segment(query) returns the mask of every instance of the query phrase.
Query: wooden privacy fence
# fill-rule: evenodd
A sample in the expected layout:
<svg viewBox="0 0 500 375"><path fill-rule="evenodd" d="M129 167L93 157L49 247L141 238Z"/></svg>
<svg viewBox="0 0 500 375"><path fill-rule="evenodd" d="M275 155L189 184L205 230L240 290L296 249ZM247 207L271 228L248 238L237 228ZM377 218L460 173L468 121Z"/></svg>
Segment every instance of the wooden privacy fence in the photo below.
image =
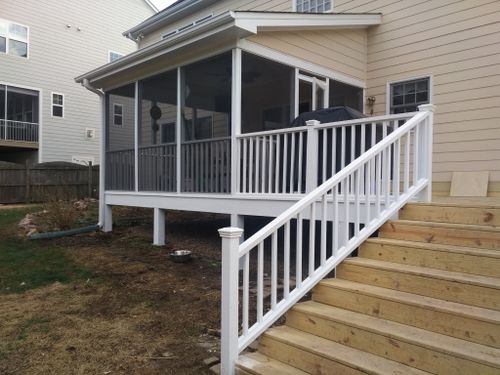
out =
<svg viewBox="0 0 500 375"><path fill-rule="evenodd" d="M27 164L26 165L4 162L0 162L0 204L32 202L44 202L54 200L64 200L79 199L87 197L98 198L99 176L99 166L87 166L65 162L50 162L31 165Z"/></svg>

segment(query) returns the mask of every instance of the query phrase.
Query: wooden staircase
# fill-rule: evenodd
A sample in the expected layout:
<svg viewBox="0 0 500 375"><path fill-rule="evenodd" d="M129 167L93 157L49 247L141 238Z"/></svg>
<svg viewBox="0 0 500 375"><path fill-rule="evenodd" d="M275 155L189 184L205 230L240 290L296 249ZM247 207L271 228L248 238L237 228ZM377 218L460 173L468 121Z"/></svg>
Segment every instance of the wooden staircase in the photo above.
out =
<svg viewBox="0 0 500 375"><path fill-rule="evenodd" d="M449 204L409 204L400 211L400 220L387 222L380 230L378 238L370 238L360 247L358 257L348 259L337 268L336 279L324 279L313 291L312 300L295 305L288 313L286 325L269 329L260 338L257 352L241 354L237 366L239 374L481 374L500 374L500 207L468 206Z"/></svg>

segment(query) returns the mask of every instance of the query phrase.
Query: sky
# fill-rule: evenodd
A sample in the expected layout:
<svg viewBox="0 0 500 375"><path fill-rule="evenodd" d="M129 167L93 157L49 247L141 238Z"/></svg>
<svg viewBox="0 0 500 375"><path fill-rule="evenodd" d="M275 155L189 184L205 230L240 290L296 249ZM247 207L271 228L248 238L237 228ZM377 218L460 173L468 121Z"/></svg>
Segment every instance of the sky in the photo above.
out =
<svg viewBox="0 0 500 375"><path fill-rule="evenodd" d="M177 0L151 0L157 8L161 10L168 6L169 5L175 2Z"/></svg>

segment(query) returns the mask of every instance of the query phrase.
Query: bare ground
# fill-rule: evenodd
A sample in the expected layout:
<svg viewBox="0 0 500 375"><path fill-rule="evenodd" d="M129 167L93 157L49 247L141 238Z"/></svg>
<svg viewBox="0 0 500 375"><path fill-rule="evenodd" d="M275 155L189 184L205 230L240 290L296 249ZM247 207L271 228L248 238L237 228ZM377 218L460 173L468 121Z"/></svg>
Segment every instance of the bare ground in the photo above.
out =
<svg viewBox="0 0 500 375"><path fill-rule="evenodd" d="M216 230L227 224L223 217L169 213L167 221L169 245L159 248L151 246L152 230L150 225L116 227L112 234L97 233L53 241L49 245L62 246L70 259L96 271L93 278L63 285L59 283L18 294L0 295L0 374L207 374L209 369L202 360L218 354L218 342L220 291L220 241ZM190 263L174 264L168 258L168 254L175 249L189 249L194 251L194 258Z"/></svg>

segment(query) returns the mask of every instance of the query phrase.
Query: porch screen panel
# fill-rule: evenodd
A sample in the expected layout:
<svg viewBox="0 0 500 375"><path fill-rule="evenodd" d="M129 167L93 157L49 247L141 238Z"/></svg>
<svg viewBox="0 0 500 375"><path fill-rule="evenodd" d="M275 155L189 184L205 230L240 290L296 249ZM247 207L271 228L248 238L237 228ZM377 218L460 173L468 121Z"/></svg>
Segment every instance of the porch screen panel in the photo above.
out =
<svg viewBox="0 0 500 375"><path fill-rule="evenodd" d="M182 108L181 187L184 192L219 193L230 193L231 146L231 89L232 67L232 56L229 52L187 66L182 69L183 80L181 97L184 101Z"/></svg>
<svg viewBox="0 0 500 375"><path fill-rule="evenodd" d="M160 191L171 192L176 190L176 134L177 112L177 69L147 79L140 82L139 91L140 95L139 116L139 190L146 191Z"/></svg>
<svg viewBox="0 0 500 375"><path fill-rule="evenodd" d="M106 105L107 109L106 124L106 190L134 191L135 157L135 84L130 84L110 91L106 92Z"/></svg>

